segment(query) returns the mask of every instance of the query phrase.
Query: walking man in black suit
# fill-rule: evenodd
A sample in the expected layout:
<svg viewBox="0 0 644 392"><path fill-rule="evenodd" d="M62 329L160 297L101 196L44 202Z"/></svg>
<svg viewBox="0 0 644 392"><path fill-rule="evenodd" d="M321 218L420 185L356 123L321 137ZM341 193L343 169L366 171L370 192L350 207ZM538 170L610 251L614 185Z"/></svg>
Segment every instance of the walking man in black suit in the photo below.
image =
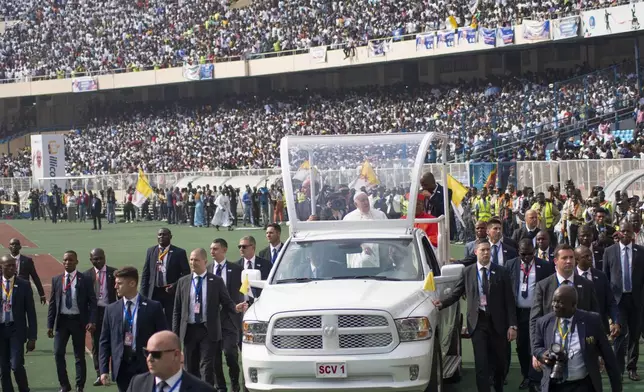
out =
<svg viewBox="0 0 644 392"><path fill-rule="evenodd" d="M266 238L270 244L258 253L259 257L270 261L272 266L274 264L281 249L283 245L281 241L281 228L279 224L275 223L270 223L272 224L267 225L266 232Z"/></svg>
<svg viewBox="0 0 644 392"><path fill-rule="evenodd" d="M540 231L537 211L533 210L528 210L525 214L525 225L520 228L515 230L512 236L513 240L518 243L521 239L527 238L532 241L534 247L536 244L536 236Z"/></svg>
<svg viewBox="0 0 644 392"><path fill-rule="evenodd" d="M216 382L219 388L226 384L223 369L222 350L225 357L233 392L240 390L240 372L238 352L238 343L240 339L241 333L242 314L232 314L223 309L220 312L222 334L222 338L216 348L214 355L214 367ZM210 247L210 251L213 261L208 267L208 272L222 278L230 296L234 303L239 303L244 301L244 296L240 292L242 267L235 263L231 263L226 260L226 255L228 244L224 239L218 238L213 241Z"/></svg>
<svg viewBox="0 0 644 392"><path fill-rule="evenodd" d="M16 275L21 278L29 282L30 278L33 282L39 294L41 304L46 305L46 297L44 289L36 270L35 265L32 258L20 254L21 246L19 239L13 238L9 242L10 255L15 261L17 270Z"/></svg>
<svg viewBox="0 0 644 392"><path fill-rule="evenodd" d="M592 267L603 271L603 262L604 246L597 242L593 242L593 228L588 225L584 225L579 227L578 232L578 241L581 246L585 246L591 250L592 262Z"/></svg>
<svg viewBox="0 0 644 392"><path fill-rule="evenodd" d="M550 234L546 231L541 231L536 234L535 240L536 244L535 255L540 259L545 260L550 262L554 262L554 249L550 245Z"/></svg>
<svg viewBox="0 0 644 392"><path fill-rule="evenodd" d="M535 295L535 290L537 283L551 276L555 271L553 264L535 257L532 238L527 237L520 240L519 245L519 257L508 261L505 268L509 271L513 290L517 304L516 312L518 325L516 347L523 380L518 389L525 389L539 385L540 376L531 368L530 313Z"/></svg>
<svg viewBox="0 0 644 392"><path fill-rule="evenodd" d="M94 291L97 297L97 319L95 331L92 334L92 355L94 367L97 377L93 385L98 386L102 385L100 378L99 357L99 344L105 310L109 304L116 302L115 278L114 273L116 269L106 265L106 258L104 250L100 248L96 248L90 251L90 261L94 266L83 273L91 282L94 288Z"/></svg>
<svg viewBox="0 0 644 392"><path fill-rule="evenodd" d="M144 352L146 356L149 372L138 375L132 379L127 392L139 392L143 391L166 392L216 392L213 387L187 372L182 371L182 357L180 341L177 335L169 331L164 331L154 334L148 341Z"/></svg>
<svg viewBox="0 0 644 392"><path fill-rule="evenodd" d="M256 255L256 241L254 237L250 236L246 236L240 239L238 247L241 257L238 263L243 269L256 269L261 271L261 280L267 280L272 267L270 261L262 258ZM253 289L253 294L256 299L261 294L261 290ZM252 304L254 298L250 297L245 300Z"/></svg>
<svg viewBox="0 0 644 392"><path fill-rule="evenodd" d="M606 334L610 333L613 338L619 337L620 327L619 310L612 291L608 279L604 273L596 268L592 267L592 253L590 249L580 244L575 250L575 256L577 264L577 274L593 283L599 306L599 311Z"/></svg>
<svg viewBox="0 0 644 392"><path fill-rule="evenodd" d="M207 254L204 248L192 250L190 257L190 267L193 274L181 278L177 284L177 293L175 299L173 322L173 332L179 336L184 346L184 353L185 369L193 375L198 376L210 385L215 385L214 365L213 360L217 346L221 346L221 339L220 308L224 311L235 315L246 310L249 305L245 302L236 304L231 298L222 279L207 271ZM217 380L219 389L226 389L225 380Z"/></svg>
<svg viewBox="0 0 644 392"><path fill-rule="evenodd" d="M633 381L639 381L640 377L637 372L637 364L639 353L639 340L643 307L643 296L642 285L644 285L644 248L633 243L633 229L632 224L623 221L620 225L620 242L605 249L603 257L604 272L609 280L615 300L618 304L620 320L621 333L615 340L615 350L620 371L628 370L628 377ZM625 362L627 346L628 348L628 363Z"/></svg>
<svg viewBox="0 0 644 392"><path fill-rule="evenodd" d="M16 266L14 257L7 255L0 258L0 264L2 268L2 281L0 285L2 289L0 319L0 372L2 392L14 392L11 377L12 370L19 392L29 392L28 380L24 364L25 341L27 353L34 350L37 337L37 320L32 289L28 281L15 276Z"/></svg>
<svg viewBox="0 0 644 392"><path fill-rule="evenodd" d="M569 286L562 285L554 292L552 305L553 311L538 319L535 326L535 335L533 339L533 353L538 360L538 367L543 371L541 386L543 392L602 392L602 381L598 358L603 358L610 382L612 392L622 392L622 383L618 366L613 352L603 329L602 322L597 314L576 309L577 295L578 291ZM559 380L551 378L554 362L549 359L551 347L555 343L560 344L567 356L567 360L564 366L563 379Z"/></svg>
<svg viewBox="0 0 644 392"><path fill-rule="evenodd" d="M144 345L151 336L160 331L168 329L165 316L161 304L145 297L137 292L137 288L139 279L138 272L135 267L124 267L114 272L117 295L123 299L109 305L106 309L99 344L100 370L101 374L100 378L103 385L110 385L109 372L111 362L112 380L116 382L120 392L125 392L134 376L146 372L146 357L143 350Z"/></svg>
<svg viewBox="0 0 644 392"><path fill-rule="evenodd" d="M476 249L477 263L466 267L460 279L450 294L446 297L432 301L439 310L448 307L460 299L464 293L467 298L467 316L468 328L473 345L477 388L479 392L491 391L490 377L493 373L493 384L496 392L502 392L505 378L507 344L516 338L516 308L510 276L506 269L496 264L490 264L490 244L486 242L479 242Z"/></svg>
<svg viewBox="0 0 644 392"><path fill-rule="evenodd" d="M500 265L504 267L506 262L518 256L515 248L508 242L508 238L503 238L502 223L498 218L492 218L487 223L487 229L488 237L491 247L491 263Z"/></svg>
<svg viewBox="0 0 644 392"><path fill-rule="evenodd" d="M151 299L160 302L164 309L168 326L172 326L172 318L175 294L175 286L180 277L190 274L190 271L186 251L171 244L172 235L170 230L166 228L160 228L157 235L158 246L153 246L147 250L146 260L143 269L141 279L141 293Z"/></svg>
<svg viewBox="0 0 644 392"><path fill-rule="evenodd" d="M54 338L54 353L58 378L61 387L60 392L68 392L72 390L67 371L65 357L66 347L70 337L72 338L73 349L76 361L76 392L83 392L86 380L85 335L86 331L92 334L95 328L97 309L97 301L91 281L76 270L78 260L76 251L70 250L64 253L63 262L65 272L52 278L52 290L49 302L48 317L48 338Z"/></svg>
<svg viewBox="0 0 644 392"><path fill-rule="evenodd" d="M90 202L91 215L93 219L93 230L101 230L102 228L101 220L102 206L102 202L99 197L98 193L94 193L92 198Z"/></svg>

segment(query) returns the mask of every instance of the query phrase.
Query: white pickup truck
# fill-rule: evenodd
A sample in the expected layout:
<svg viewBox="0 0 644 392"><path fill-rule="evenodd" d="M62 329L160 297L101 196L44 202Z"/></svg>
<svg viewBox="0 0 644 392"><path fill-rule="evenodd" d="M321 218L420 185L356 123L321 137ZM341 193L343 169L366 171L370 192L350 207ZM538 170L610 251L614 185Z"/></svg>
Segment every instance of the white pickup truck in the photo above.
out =
<svg viewBox="0 0 644 392"><path fill-rule="evenodd" d="M409 211L415 211L415 204L424 157L430 143L447 139L438 134L385 135L314 137L286 137L281 146L284 187L289 215L290 237L282 248L267 280L261 282L258 270L243 271L258 298L243 317L242 363L246 387L251 391L319 391L323 390L400 391L440 391L446 378L459 379L461 369L461 348L460 333L462 321L458 303L439 312L430 300L452 288L462 272L462 265L443 265L449 254L448 223L442 217L431 221L439 224L439 246L433 247L424 231L414 228L415 218L373 220L375 206L363 206L355 220L333 220L341 206L341 192L335 192L342 183L342 168L338 169L338 161L355 162L360 169L343 176L357 188L366 180L367 187L390 192L410 191ZM391 154L403 161L396 174L380 167L382 161L376 157ZM423 289L429 273L434 275L435 291ZM306 202L295 203L295 189L307 195ZM328 220L308 221L310 215L332 217Z"/></svg>

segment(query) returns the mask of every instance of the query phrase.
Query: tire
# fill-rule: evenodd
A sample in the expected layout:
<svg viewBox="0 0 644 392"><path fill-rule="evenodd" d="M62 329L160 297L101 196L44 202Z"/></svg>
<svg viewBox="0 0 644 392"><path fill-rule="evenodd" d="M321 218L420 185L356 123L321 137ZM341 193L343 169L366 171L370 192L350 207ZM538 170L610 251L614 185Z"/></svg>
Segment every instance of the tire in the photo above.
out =
<svg viewBox="0 0 644 392"><path fill-rule="evenodd" d="M424 392L443 392L443 368L441 351L438 339L435 343L435 347L434 352L432 356L432 367L430 377L430 382Z"/></svg>

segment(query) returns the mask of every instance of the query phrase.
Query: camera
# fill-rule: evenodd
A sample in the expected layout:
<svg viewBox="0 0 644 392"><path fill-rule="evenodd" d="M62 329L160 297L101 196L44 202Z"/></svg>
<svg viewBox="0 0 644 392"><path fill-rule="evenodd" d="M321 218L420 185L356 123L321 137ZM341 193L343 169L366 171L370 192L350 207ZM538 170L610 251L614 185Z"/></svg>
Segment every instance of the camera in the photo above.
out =
<svg viewBox="0 0 644 392"><path fill-rule="evenodd" d="M558 381L562 381L564 378L565 365L566 365L568 359L567 354L564 350L561 344L553 343L547 355L546 363L548 366L552 366L552 370L550 376L551 379Z"/></svg>

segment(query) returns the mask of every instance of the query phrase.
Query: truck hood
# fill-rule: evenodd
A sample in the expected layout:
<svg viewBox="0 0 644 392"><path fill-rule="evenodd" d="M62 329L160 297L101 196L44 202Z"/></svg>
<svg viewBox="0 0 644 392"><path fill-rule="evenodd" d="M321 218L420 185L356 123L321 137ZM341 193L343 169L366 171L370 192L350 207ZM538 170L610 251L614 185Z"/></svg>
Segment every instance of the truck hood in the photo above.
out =
<svg viewBox="0 0 644 392"><path fill-rule="evenodd" d="M406 317L421 303L430 297L422 290L422 282L417 281L401 282L364 280L329 280L303 283L294 283L267 285L247 315L262 321L268 321L274 314L283 312L340 309L358 309L387 311L395 318Z"/></svg>

